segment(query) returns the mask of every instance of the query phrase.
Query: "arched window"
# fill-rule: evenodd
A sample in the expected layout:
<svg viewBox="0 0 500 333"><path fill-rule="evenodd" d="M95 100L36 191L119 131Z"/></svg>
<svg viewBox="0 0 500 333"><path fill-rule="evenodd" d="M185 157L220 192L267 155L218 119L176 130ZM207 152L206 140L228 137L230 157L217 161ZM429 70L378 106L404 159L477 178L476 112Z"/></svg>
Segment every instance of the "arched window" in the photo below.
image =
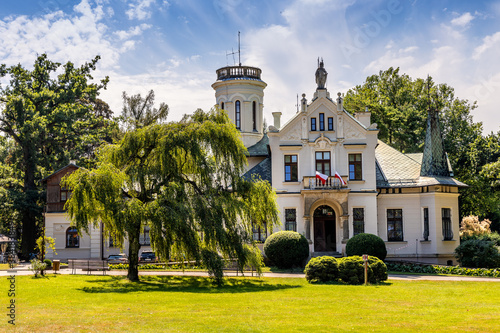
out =
<svg viewBox="0 0 500 333"><path fill-rule="evenodd" d="M241 129L241 104L239 100L238 99L235 103L235 124L237 129Z"/></svg>
<svg viewBox="0 0 500 333"><path fill-rule="evenodd" d="M253 101L252 110L253 127L253 131L257 131L257 127L256 114L256 103L257 102Z"/></svg>
<svg viewBox="0 0 500 333"><path fill-rule="evenodd" d="M69 227L66 231L66 247L69 248L78 248L79 246L79 237L77 229L73 227Z"/></svg>
<svg viewBox="0 0 500 333"><path fill-rule="evenodd" d="M221 110L225 110L225 106L224 102L221 102Z"/></svg>

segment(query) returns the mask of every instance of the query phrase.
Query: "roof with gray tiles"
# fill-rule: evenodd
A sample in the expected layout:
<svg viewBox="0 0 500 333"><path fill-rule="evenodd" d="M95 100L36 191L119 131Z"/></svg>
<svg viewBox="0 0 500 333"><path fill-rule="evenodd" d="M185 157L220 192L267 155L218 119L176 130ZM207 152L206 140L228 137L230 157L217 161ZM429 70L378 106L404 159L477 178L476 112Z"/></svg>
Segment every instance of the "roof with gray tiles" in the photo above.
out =
<svg viewBox="0 0 500 333"><path fill-rule="evenodd" d="M269 139L266 133L264 135L261 140L254 145L248 148L247 149L249 158L250 157L268 157L269 155L268 147L269 143Z"/></svg>
<svg viewBox="0 0 500 333"><path fill-rule="evenodd" d="M393 148L380 140L378 140L378 145L375 151L376 163L376 170L377 188L407 187L419 187L435 185L445 185L465 187L467 185L451 177L443 176L420 176L421 168L421 163L423 154L404 154Z"/></svg>
<svg viewBox="0 0 500 333"><path fill-rule="evenodd" d="M253 175L260 177L263 180L267 180L271 185L272 183L272 171L271 166L272 166L270 157L267 157L262 161L251 169L246 172L243 176L246 180L251 180Z"/></svg>

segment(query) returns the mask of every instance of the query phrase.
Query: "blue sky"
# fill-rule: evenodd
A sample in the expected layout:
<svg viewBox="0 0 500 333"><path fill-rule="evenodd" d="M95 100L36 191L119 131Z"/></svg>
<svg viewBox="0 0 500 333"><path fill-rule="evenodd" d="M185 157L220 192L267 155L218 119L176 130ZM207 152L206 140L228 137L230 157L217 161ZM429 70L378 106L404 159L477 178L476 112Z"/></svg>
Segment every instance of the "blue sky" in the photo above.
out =
<svg viewBox="0 0 500 333"><path fill-rule="evenodd" d="M478 108L473 111L474 120L483 122L485 133L500 131L499 105L500 101L500 1L485 1L319 0L255 1L233 0L76 0L3 0L0 4L0 63L11 65L19 63L31 67L37 54L47 53L52 60L63 62L70 60L78 64L88 61L98 54L102 57L94 77L110 76L109 88L100 95L118 115L122 111L121 91L133 94L155 89L157 103L166 102L170 107L170 120L176 120L198 108L207 110L216 102L211 84L216 80L215 69L235 63L227 53L237 49L237 34L241 30L241 58L244 65L260 67L263 71L262 78L268 85L265 91L264 108L268 123L272 122L271 112L282 111L284 123L295 113L296 95L306 93L309 100L315 89L314 74L318 57L322 57L329 73L327 87L333 95L363 83L366 77L393 66L414 78L431 75L437 83L446 83L455 88L457 97L478 102Z"/></svg>

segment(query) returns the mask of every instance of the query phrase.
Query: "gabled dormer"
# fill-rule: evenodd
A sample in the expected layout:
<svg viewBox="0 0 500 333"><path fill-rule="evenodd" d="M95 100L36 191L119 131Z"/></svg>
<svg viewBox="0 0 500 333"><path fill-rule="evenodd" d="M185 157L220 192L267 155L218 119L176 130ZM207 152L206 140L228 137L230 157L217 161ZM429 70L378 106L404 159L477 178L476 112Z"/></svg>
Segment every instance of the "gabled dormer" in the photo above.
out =
<svg viewBox="0 0 500 333"><path fill-rule="evenodd" d="M42 182L46 183L46 212L64 212L64 205L71 195L71 191L66 188L61 186L61 179L68 174L70 174L79 168L76 164L71 163L66 166L56 171L52 174L42 180Z"/></svg>

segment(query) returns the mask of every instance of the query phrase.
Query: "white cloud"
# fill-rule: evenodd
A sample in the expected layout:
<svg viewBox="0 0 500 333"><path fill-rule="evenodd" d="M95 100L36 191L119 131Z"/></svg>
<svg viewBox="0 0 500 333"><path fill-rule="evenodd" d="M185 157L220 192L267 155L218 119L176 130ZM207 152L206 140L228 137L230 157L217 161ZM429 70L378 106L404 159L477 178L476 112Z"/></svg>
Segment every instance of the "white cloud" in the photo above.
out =
<svg viewBox="0 0 500 333"><path fill-rule="evenodd" d="M144 20L150 18L152 13L152 8L150 8L152 4L156 2L156 0L137 0L136 3L132 3L128 5L130 9L126 11L126 14L130 20L135 19L140 20Z"/></svg>
<svg viewBox="0 0 500 333"><path fill-rule="evenodd" d="M451 24L454 26L464 27L468 26L471 21L475 18L473 15L468 12L466 12L460 16L451 20Z"/></svg>
<svg viewBox="0 0 500 333"><path fill-rule="evenodd" d="M495 34L488 36L484 37L483 42L483 43L474 49L473 55L473 59L477 60L478 59L479 59L481 55L489 49L495 46L500 40L500 32L496 32Z"/></svg>
<svg viewBox="0 0 500 333"><path fill-rule="evenodd" d="M131 27L128 31L124 31L122 30L114 32L118 37L121 40L129 39L129 38L140 35L146 30L151 28L152 26L153 25L145 24L141 24L141 25L133 27Z"/></svg>

